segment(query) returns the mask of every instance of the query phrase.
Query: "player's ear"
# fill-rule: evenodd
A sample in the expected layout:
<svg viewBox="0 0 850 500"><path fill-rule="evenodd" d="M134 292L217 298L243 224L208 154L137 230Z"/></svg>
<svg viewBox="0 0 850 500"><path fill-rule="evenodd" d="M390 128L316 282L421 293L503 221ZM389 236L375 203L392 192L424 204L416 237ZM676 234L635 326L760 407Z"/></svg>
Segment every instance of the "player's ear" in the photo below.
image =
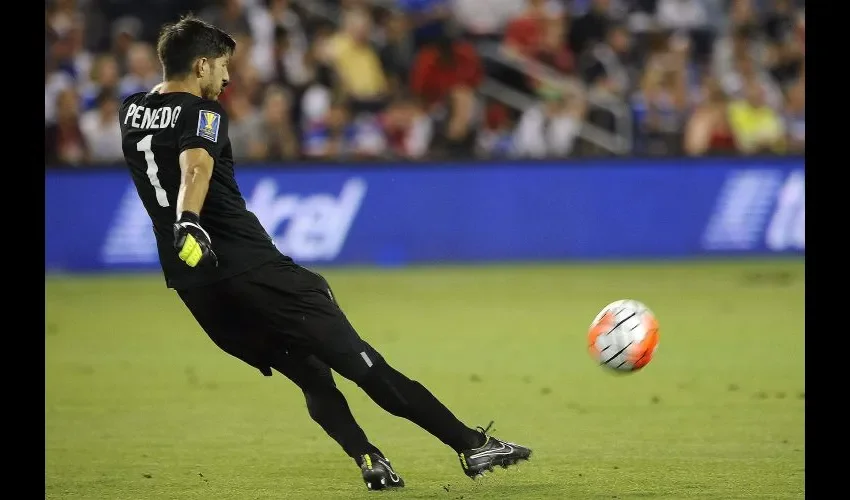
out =
<svg viewBox="0 0 850 500"><path fill-rule="evenodd" d="M210 70L208 58L202 57L196 61L195 69L197 78L203 78Z"/></svg>

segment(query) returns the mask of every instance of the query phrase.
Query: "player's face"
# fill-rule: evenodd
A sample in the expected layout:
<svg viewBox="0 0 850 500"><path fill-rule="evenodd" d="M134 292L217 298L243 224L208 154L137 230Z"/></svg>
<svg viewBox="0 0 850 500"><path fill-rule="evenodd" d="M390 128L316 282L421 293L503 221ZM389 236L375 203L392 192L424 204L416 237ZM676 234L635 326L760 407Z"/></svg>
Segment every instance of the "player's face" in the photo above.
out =
<svg viewBox="0 0 850 500"><path fill-rule="evenodd" d="M216 100L223 90L227 85L229 81L229 70L228 72L229 57L224 56L216 59L208 60L209 70L205 75L201 82L201 89L202 97L211 100Z"/></svg>

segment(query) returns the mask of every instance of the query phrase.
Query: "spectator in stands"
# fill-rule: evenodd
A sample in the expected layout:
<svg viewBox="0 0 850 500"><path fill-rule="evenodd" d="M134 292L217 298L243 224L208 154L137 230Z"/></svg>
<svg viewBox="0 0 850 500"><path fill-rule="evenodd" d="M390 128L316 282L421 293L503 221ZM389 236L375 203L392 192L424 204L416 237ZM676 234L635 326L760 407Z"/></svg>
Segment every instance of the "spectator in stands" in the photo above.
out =
<svg viewBox="0 0 850 500"><path fill-rule="evenodd" d="M161 68L155 54L153 47L149 44L140 42L131 46L127 54L127 60L128 72L121 80L119 84L119 93L122 100L131 94L150 91L154 86L162 81L162 77Z"/></svg>
<svg viewBox="0 0 850 500"><path fill-rule="evenodd" d="M757 80L751 80L746 83L745 98L736 100L731 103L729 109L729 118L738 150L745 154L776 153L783 152L785 145L785 128L781 116L766 103L764 90Z"/></svg>
<svg viewBox="0 0 850 500"><path fill-rule="evenodd" d="M331 103L326 114L321 119L311 122L304 132L304 137L302 147L302 152L307 158L326 159L341 158L346 156L354 149L355 131L350 119L351 113L347 104L343 99L337 99Z"/></svg>
<svg viewBox="0 0 850 500"><path fill-rule="evenodd" d="M708 12L704 0L657 0L656 15L658 25L665 30L690 33L692 31L704 29L708 24Z"/></svg>
<svg viewBox="0 0 850 500"><path fill-rule="evenodd" d="M705 9L708 27L708 30L715 36L719 36L726 32L728 28L728 0L702 0Z"/></svg>
<svg viewBox="0 0 850 500"><path fill-rule="evenodd" d="M64 37L78 18L80 13L76 10L77 5L72 1L51 1L46 3L45 9L47 28L53 32L59 38Z"/></svg>
<svg viewBox="0 0 850 500"><path fill-rule="evenodd" d="M804 54L802 48L802 43L794 39L790 39L775 47L775 58L769 68L768 76L782 88L796 81L801 74L804 63Z"/></svg>
<svg viewBox="0 0 850 500"><path fill-rule="evenodd" d="M539 45L531 51L530 56L533 60L555 70L558 74L565 75L571 74L575 67L575 60L574 55L566 43L566 17L555 17L547 18L544 24L544 28Z"/></svg>
<svg viewBox="0 0 850 500"><path fill-rule="evenodd" d="M229 62L229 70L230 80L229 84L219 96L218 100L223 106L227 106L232 95L239 92L247 96L254 106L258 107L262 105L264 85L260 77L260 71L253 63L252 57L254 45L254 40L249 33L238 32L231 35L237 44Z"/></svg>
<svg viewBox="0 0 850 500"><path fill-rule="evenodd" d="M265 89L262 114L263 116L261 134L265 148L264 160L273 161L290 160L298 157L298 147L295 134L289 118L289 95L285 89L276 85L271 85Z"/></svg>
<svg viewBox="0 0 850 500"><path fill-rule="evenodd" d="M659 54L649 61L633 104L637 126L643 140L640 150L645 153L655 155L673 155L681 153L682 135L688 104L688 93L686 61L683 57L683 49L680 45L677 50Z"/></svg>
<svg viewBox="0 0 850 500"><path fill-rule="evenodd" d="M608 31L609 25L612 21L610 13L610 0L592 0L588 11L583 15L573 21L571 30L569 32L569 45L576 54L580 55L586 50L590 49L597 43L604 40Z"/></svg>
<svg viewBox="0 0 850 500"><path fill-rule="evenodd" d="M712 70L715 76L719 79L727 94L731 95L741 90L740 82L735 79L739 71L740 61L747 61L752 64L754 68L760 69L765 59L765 49L760 37L757 25L753 23L734 27L729 35L720 37L715 41L712 59ZM736 86L740 88L731 88Z"/></svg>
<svg viewBox="0 0 850 500"><path fill-rule="evenodd" d="M60 71L66 74L73 80L77 80L81 77L85 77L85 70L78 65L78 55L75 51L75 48L70 36L70 28L66 31L65 36L57 37L49 47L49 53L57 71Z"/></svg>
<svg viewBox="0 0 850 500"><path fill-rule="evenodd" d="M579 62L580 70L585 80L590 80L593 75L602 71L611 77L619 94L625 98L630 90L634 89L641 76L640 75L632 55L632 41L630 33L625 25L613 22L608 24L607 32L603 43L598 43L584 53Z"/></svg>
<svg viewBox="0 0 850 500"><path fill-rule="evenodd" d="M414 95L423 101L429 112L444 106L453 90L457 88L464 88L471 91L479 86L483 78L483 67L474 46L467 42L445 33L433 44L421 50L417 55L412 68L411 79L411 89Z"/></svg>
<svg viewBox="0 0 850 500"><path fill-rule="evenodd" d="M454 19L466 38L474 40L502 41L504 29L510 20L521 14L525 7L524 2L517 0L454 0L452 4L452 11Z"/></svg>
<svg viewBox="0 0 850 500"><path fill-rule="evenodd" d="M308 49L308 42L301 19L293 9L289 0L254 0L254 4L248 8L246 17L251 28L251 33L254 43L251 57L253 64L260 72L262 82L282 81L281 64L293 74L292 78L297 81L301 81L301 64ZM281 45L285 45L285 51L280 50Z"/></svg>
<svg viewBox="0 0 850 500"><path fill-rule="evenodd" d="M800 75L804 60L804 48L803 39L794 35L794 31L777 28L773 28L782 33L782 38L770 41L767 46L766 53L766 66L767 72L778 85L783 88L797 80Z"/></svg>
<svg viewBox="0 0 850 500"><path fill-rule="evenodd" d="M112 52L116 59L119 65L120 73L125 74L128 70L128 54L132 46L139 41L143 28L141 21L137 18L128 16L120 18L113 22L112 27Z"/></svg>
<svg viewBox="0 0 850 500"><path fill-rule="evenodd" d="M94 58L86 49L84 45L85 21L81 15L76 15L73 19L65 36L60 39L60 43L67 43L68 57L65 62L67 71L74 77L77 82L82 82L88 79L90 73Z"/></svg>
<svg viewBox="0 0 850 500"><path fill-rule="evenodd" d="M308 50L299 43L299 35L291 32L281 25L277 25L274 32L273 57L273 69L270 80L282 85L286 85L294 89L298 89L299 93L308 85L312 77L311 65L308 61Z"/></svg>
<svg viewBox="0 0 850 500"><path fill-rule="evenodd" d="M107 53L98 55L93 64L90 77L82 86L81 94L82 104L82 110L87 111L95 107L98 96L105 90L109 90L117 94L121 77L119 70L118 64L113 55Z"/></svg>
<svg viewBox="0 0 850 500"><path fill-rule="evenodd" d="M763 30L769 42L779 44L793 37L796 25L796 19L791 0L774 0L768 3L767 11L764 16L763 21Z"/></svg>
<svg viewBox="0 0 850 500"><path fill-rule="evenodd" d="M478 134L476 146L476 156L482 158L506 158L514 155L514 132L515 124L508 110L502 103L492 102L485 107L485 114L482 127Z"/></svg>
<svg viewBox="0 0 850 500"><path fill-rule="evenodd" d="M216 26L231 35L251 33L250 25L242 4L242 0L215 0L212 6L205 8L199 15L200 18Z"/></svg>
<svg viewBox="0 0 850 500"><path fill-rule="evenodd" d="M387 156L387 140L380 117L382 113L362 112L354 116L352 122L353 136L352 147L348 154L349 157L360 160L373 160Z"/></svg>
<svg viewBox="0 0 850 500"><path fill-rule="evenodd" d="M315 64L313 58L313 53L309 50L305 52L293 46L295 42L292 35L281 25L276 25L275 30L275 39L273 52L274 68L272 72L272 81L289 89L291 94L290 121L296 128L300 130L299 124L302 113L302 104L304 94L315 78Z"/></svg>
<svg viewBox="0 0 850 500"><path fill-rule="evenodd" d="M503 43L503 53L510 57L529 58L540 49L542 39L546 31L546 25L548 18L546 7L546 0L526 0L526 7L524 11L509 22L506 28Z"/></svg>
<svg viewBox="0 0 850 500"><path fill-rule="evenodd" d="M76 165L89 160L88 148L79 125L79 97L73 88L66 88L58 93L56 105L56 122L46 127L45 132L45 157L47 165Z"/></svg>
<svg viewBox="0 0 850 500"><path fill-rule="evenodd" d="M708 75L704 81L698 103L688 119L685 129L684 142L684 151L687 155L692 156L732 154L736 152L735 140L727 117L728 101L719 84L714 76Z"/></svg>
<svg viewBox="0 0 850 500"><path fill-rule="evenodd" d="M118 162L123 160L123 154L120 128L117 119L119 103L113 89L106 89L101 91L95 102L95 108L82 114L79 121L81 131L88 148L90 161L99 163Z"/></svg>
<svg viewBox="0 0 850 500"><path fill-rule="evenodd" d="M585 123L614 137L620 135L618 116L617 110L622 106L623 100L616 79L607 73L603 67L597 66L596 70L588 76L587 105ZM592 142L582 139L576 146L582 156L605 156L615 154L611 149L598 142Z"/></svg>
<svg viewBox="0 0 850 500"><path fill-rule="evenodd" d="M729 29L734 30L739 27L744 26L757 26L759 22L758 17L758 13L754 0L733 0L728 3L729 12L728 15Z"/></svg>
<svg viewBox="0 0 850 500"><path fill-rule="evenodd" d="M795 30L793 36L798 39L801 44L802 49L805 54L805 14L803 10L800 10L796 16Z"/></svg>
<svg viewBox="0 0 850 500"><path fill-rule="evenodd" d="M390 92L395 95L402 93L408 86L410 69L414 55L414 47L408 35L409 24L406 17L398 12L391 12L387 20L385 33L387 38L379 53L382 65L386 71L389 82Z"/></svg>
<svg viewBox="0 0 850 500"><path fill-rule="evenodd" d="M265 98L264 89L259 72L253 64L248 60L237 60L231 60L230 72L231 80L225 91L219 98L220 101L226 102L231 93L242 93L254 107L262 107Z"/></svg>
<svg viewBox="0 0 850 500"><path fill-rule="evenodd" d="M238 161L261 161L266 159L267 147L265 140L263 118L262 113L253 106L244 94L235 91L228 100L227 104L229 121L228 126L229 135L234 159Z"/></svg>
<svg viewBox="0 0 850 500"><path fill-rule="evenodd" d="M552 15L543 0L534 0L523 15L510 22L502 49L503 53L524 69L523 82L514 83L515 88L533 94L546 80L569 74L574 70L574 57L565 40L566 25L567 21L564 16Z"/></svg>
<svg viewBox="0 0 850 500"><path fill-rule="evenodd" d="M585 107L582 99L574 95L566 95L563 89L554 86L541 90L541 102L525 110L520 119L514 138L513 152L516 156L530 158L561 158L570 156L584 120Z"/></svg>
<svg viewBox="0 0 850 500"><path fill-rule="evenodd" d="M498 80L515 91L525 94L534 94L534 80L551 77L551 70L543 67L532 59L532 55L539 48L547 15L545 8L545 0L522 0L517 3L525 7L509 20L505 28L498 50L498 55L507 61L496 66L495 76Z"/></svg>
<svg viewBox="0 0 850 500"><path fill-rule="evenodd" d="M408 23L411 29L411 40L414 52L420 50L444 34L445 24L450 19L451 11L450 0L397 0L397 4L401 11L406 15Z"/></svg>
<svg viewBox="0 0 850 500"><path fill-rule="evenodd" d="M432 151L435 157L462 158L468 158L474 154L477 137L479 103L476 94L469 86L456 86L450 92L445 106L435 118L435 132L434 143Z"/></svg>
<svg viewBox="0 0 850 500"><path fill-rule="evenodd" d="M253 67L257 72L257 78L261 81L259 70L253 63L253 58L254 40L248 33L236 33L231 35L236 43L235 49L229 60L231 68L241 70L247 67Z"/></svg>
<svg viewBox="0 0 850 500"><path fill-rule="evenodd" d="M782 92L768 72L763 70L752 58L744 54L737 58L733 63L733 67L731 71L723 75L720 81L725 93L735 99L744 97L746 93L746 86L748 81L757 81L762 88L767 103L776 108L780 107L782 102Z"/></svg>
<svg viewBox="0 0 850 500"><path fill-rule="evenodd" d="M786 135L787 147L789 152L798 154L805 153L805 78L800 78L794 83L789 86L786 94L785 125L787 130Z"/></svg>
<svg viewBox="0 0 850 500"><path fill-rule="evenodd" d="M424 157L433 139L433 122L416 100L406 97L400 97L393 102L381 117L381 123L389 152L396 158L407 159L420 159Z"/></svg>
<svg viewBox="0 0 850 500"><path fill-rule="evenodd" d="M261 77L264 82L273 82L279 85L288 85L290 73L286 71L286 54L290 51L289 33L283 26L277 25L274 28L274 37L271 46L271 53L269 58L268 65L262 68L256 65Z"/></svg>
<svg viewBox="0 0 850 500"><path fill-rule="evenodd" d="M56 60L49 56L45 65L45 127L56 122L58 96L61 92L74 86L74 80L69 74L56 68Z"/></svg>
<svg viewBox="0 0 850 500"><path fill-rule="evenodd" d="M331 71L325 66L321 65L316 67L315 77L302 95L300 108L301 112L298 123L299 129L303 130L311 126L324 120L331 106L333 99L333 85Z"/></svg>
<svg viewBox="0 0 850 500"><path fill-rule="evenodd" d="M387 97L388 87L386 78L377 53L369 40L371 21L368 12L360 8L354 8L343 13L343 28L329 40L323 52L323 62L328 62L335 72L344 96L349 99L354 112L356 113L362 110L375 111L382 108Z"/></svg>
<svg viewBox="0 0 850 500"><path fill-rule="evenodd" d="M102 148L90 138L106 139L90 132L112 104L107 100L100 109L95 106L98 96L112 89L122 94L149 90L162 77L149 45L163 21L173 21L175 12L199 11L232 32L238 47L231 61L231 82L219 100L230 111L234 153L245 159L292 158L302 144L331 144L322 158L429 157L468 156L473 152L489 157L507 154L514 125L502 108L481 104L486 95L520 110L527 99L538 100L547 85L581 79L588 97L583 133L574 141L570 155L623 153L618 139L627 133L623 114L633 99L636 152L712 154L733 150L723 119L724 91L706 89L705 71L714 76L731 101L749 103L749 83L759 82L765 99L784 124L783 140L789 153L805 150L805 20L802 0L402 0L226 0L160 0L149 2L52 0L46 5L45 132L55 138L52 156L77 161L88 146L94 159ZM73 88L80 92L80 111L94 110L79 119L83 140L76 140L69 121L48 130L58 120L60 95ZM413 42L423 44L437 32L451 33L457 27L467 40L413 52ZM342 16L323 19L319 4L341 9ZM400 9L389 9L395 3L426 23L415 28ZM283 87L284 101L265 95L269 84ZM421 146L426 123L430 123L433 137L423 154ZM403 95L410 91L423 108L417 111ZM499 49L504 44L517 57L510 62ZM282 123L270 109L289 110ZM738 113L748 125L758 113ZM271 143L285 147L266 152ZM628 24L620 21L628 8ZM66 99L63 117L70 113Z"/></svg>
<svg viewBox="0 0 850 500"><path fill-rule="evenodd" d="M688 39L692 49L691 56L692 62L701 65L707 62L710 58L711 45L715 36L715 28L712 24L711 13L712 9L707 0L658 0L657 11L658 25L666 31L675 33Z"/></svg>

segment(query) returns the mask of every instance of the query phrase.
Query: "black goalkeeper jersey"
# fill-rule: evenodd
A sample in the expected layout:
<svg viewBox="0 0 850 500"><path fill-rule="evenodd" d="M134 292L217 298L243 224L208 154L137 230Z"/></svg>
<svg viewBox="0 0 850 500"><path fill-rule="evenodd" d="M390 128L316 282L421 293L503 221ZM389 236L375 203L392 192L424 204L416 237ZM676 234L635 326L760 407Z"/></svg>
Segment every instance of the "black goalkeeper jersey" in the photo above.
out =
<svg viewBox="0 0 850 500"><path fill-rule="evenodd" d="M248 210L235 178L233 157L228 132L228 118L220 104L188 93L137 93L124 100L119 112L124 156L139 196L152 221L161 265L168 287L178 289L201 286L239 274L281 256L271 239L254 214ZM212 247L218 257L219 265L191 268L179 259L173 245L173 225L177 217L176 206L181 176L179 156L183 150L204 148L214 158L214 167L207 196L200 215L201 224L210 236Z"/></svg>

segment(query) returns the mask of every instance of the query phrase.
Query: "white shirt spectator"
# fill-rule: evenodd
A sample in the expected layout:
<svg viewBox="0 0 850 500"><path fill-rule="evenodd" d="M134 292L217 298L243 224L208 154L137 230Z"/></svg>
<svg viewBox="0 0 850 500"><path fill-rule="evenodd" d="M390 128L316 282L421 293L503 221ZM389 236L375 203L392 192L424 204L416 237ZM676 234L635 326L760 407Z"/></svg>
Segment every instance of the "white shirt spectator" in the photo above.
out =
<svg viewBox="0 0 850 500"><path fill-rule="evenodd" d="M352 123L354 131L352 143L352 152L356 154L370 156L380 156L386 151L387 145L386 139L376 117L369 114L365 114L355 118Z"/></svg>
<svg viewBox="0 0 850 500"><path fill-rule="evenodd" d="M433 123L428 115L422 114L415 119L411 129L405 139L404 144L406 154L408 158L423 158L427 152L433 137Z"/></svg>
<svg viewBox="0 0 850 500"><path fill-rule="evenodd" d="M658 0L656 17L660 25L665 28L677 30L679 29L686 30L704 27L708 25L708 13L703 3L698 0Z"/></svg>
<svg viewBox="0 0 850 500"><path fill-rule="evenodd" d="M127 57L128 63L128 72L121 80L119 84L119 95L121 99L138 92L145 92L149 91L162 80L159 62L156 57L156 54L152 46L144 43L136 43L129 49Z"/></svg>
<svg viewBox="0 0 850 500"><path fill-rule="evenodd" d="M45 85L45 122L46 126L54 123L56 119L56 102L57 98L62 91L73 86L74 82L73 78L65 72L57 71L52 73L46 78Z"/></svg>
<svg viewBox="0 0 850 500"><path fill-rule="evenodd" d="M762 86L765 93L765 99L768 105L774 109L781 109L783 101L782 92L769 74L763 71L758 71L758 79ZM721 86L726 95L733 99L743 98L744 92L744 78L737 72L732 71L723 75L720 79Z"/></svg>
<svg viewBox="0 0 850 500"><path fill-rule="evenodd" d="M727 35L719 38L714 42L712 54L712 70L715 76L722 79L728 74L735 72L734 51L731 36ZM753 40L748 47L748 55L757 67L761 67L765 58L764 56L766 51L764 45L759 41Z"/></svg>
<svg viewBox="0 0 850 500"><path fill-rule="evenodd" d="M288 9L278 18L275 18L265 6L261 5L249 8L246 15L254 42L251 55L251 60L253 64L259 71L262 82L268 82L273 78L275 69L274 52L274 37L276 24L283 26L288 32L290 45L284 58L283 63L291 79L297 84L304 83L310 76L307 69L303 63L308 44L301 25L298 16Z"/></svg>
<svg viewBox="0 0 850 500"><path fill-rule="evenodd" d="M116 117L108 116L104 117L103 113L96 109L83 113L80 119L80 127L89 149L91 162L115 162L123 159L122 141L119 123Z"/></svg>
<svg viewBox="0 0 850 500"><path fill-rule="evenodd" d="M231 120L228 125L228 135L231 143L232 151L234 158L238 160L254 160L251 156L252 142L261 140L264 134L262 117L259 111L252 110L250 113L238 122Z"/></svg>
<svg viewBox="0 0 850 500"><path fill-rule="evenodd" d="M56 98L66 89L74 86L74 80L69 74L62 71L55 71L45 79L44 86L44 127L53 124L56 120Z"/></svg>
<svg viewBox="0 0 850 500"><path fill-rule="evenodd" d="M453 14L458 23L467 31L477 34L499 34L509 21L522 13L525 9L525 2L517 0L453 0L452 5Z"/></svg>
<svg viewBox="0 0 850 500"><path fill-rule="evenodd" d="M523 113L514 136L514 155L521 157L536 158L559 157L566 157L571 153L576 139L581 129L580 121L569 115L561 115L547 120L543 104L539 104L528 109Z"/></svg>
<svg viewBox="0 0 850 500"><path fill-rule="evenodd" d="M332 97L330 89L318 83L314 83L304 92L301 102L302 115L303 119L302 125L306 126L320 121L324 118L331 106Z"/></svg>

